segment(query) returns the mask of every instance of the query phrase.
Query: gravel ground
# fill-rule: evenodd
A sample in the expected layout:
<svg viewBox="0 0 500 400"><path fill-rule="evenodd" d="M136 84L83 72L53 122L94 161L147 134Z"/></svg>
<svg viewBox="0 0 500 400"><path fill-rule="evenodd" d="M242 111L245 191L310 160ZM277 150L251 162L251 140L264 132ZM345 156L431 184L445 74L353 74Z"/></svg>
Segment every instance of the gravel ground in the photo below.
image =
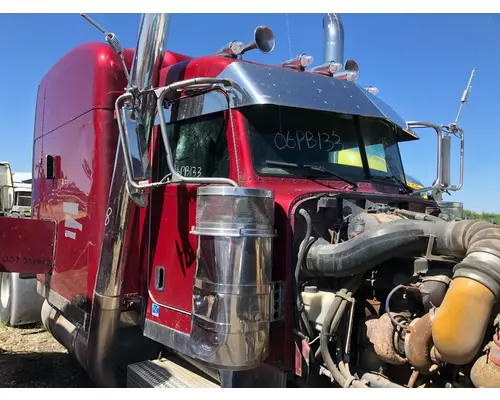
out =
<svg viewBox="0 0 500 400"><path fill-rule="evenodd" d="M21 387L84 388L95 387L86 374L73 357L69 355L67 350L62 346L45 330L41 324L37 324L19 328L13 328L0 325L0 388Z"/></svg>

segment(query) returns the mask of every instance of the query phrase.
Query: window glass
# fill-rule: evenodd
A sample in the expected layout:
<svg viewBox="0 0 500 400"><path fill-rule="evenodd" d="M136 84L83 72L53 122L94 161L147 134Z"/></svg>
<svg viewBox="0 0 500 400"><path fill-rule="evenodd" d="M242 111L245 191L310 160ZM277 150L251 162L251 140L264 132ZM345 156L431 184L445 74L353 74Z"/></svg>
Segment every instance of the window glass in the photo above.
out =
<svg viewBox="0 0 500 400"><path fill-rule="evenodd" d="M358 130L367 155L370 177L384 176L404 179L399 150L394 130L389 124L380 119L359 117L321 111L269 105L251 106L241 109L246 121L254 167L257 173L263 175L311 176L331 179L331 176L320 171L282 167L270 164L265 161L273 161L320 166L345 177L357 180L369 178L365 176L358 137Z"/></svg>
<svg viewBox="0 0 500 400"><path fill-rule="evenodd" d="M29 192L18 192L17 195L17 206L28 207L32 206L31 205L31 196Z"/></svg>
<svg viewBox="0 0 500 400"><path fill-rule="evenodd" d="M227 123L223 112L167 124L167 129L173 156L174 166L177 172L186 177L229 177L229 159L226 130ZM161 169L162 177L169 173L166 163L164 146L162 145L160 150L161 154L160 160L162 164Z"/></svg>

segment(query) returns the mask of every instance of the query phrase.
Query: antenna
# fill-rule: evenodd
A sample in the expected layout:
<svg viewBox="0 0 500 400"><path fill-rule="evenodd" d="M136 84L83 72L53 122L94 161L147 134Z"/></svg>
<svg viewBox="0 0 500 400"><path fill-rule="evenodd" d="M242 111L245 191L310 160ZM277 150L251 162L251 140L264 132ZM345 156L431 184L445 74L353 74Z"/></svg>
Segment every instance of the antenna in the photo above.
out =
<svg viewBox="0 0 500 400"><path fill-rule="evenodd" d="M469 94L472 87L471 85L473 77L475 73L475 66L472 70L467 86L462 95L460 107L454 123L450 125L455 127L458 126L458 121L461 113L468 99Z"/></svg>
<svg viewBox="0 0 500 400"><path fill-rule="evenodd" d="M130 77L129 72L126 66L125 61L123 54L123 47L121 43L115 34L107 31L101 26L96 22L92 20L89 16L84 13L80 13L80 15L96 28L104 34L106 42L111 46L114 51L120 58L123 69L127 79L128 84L130 81Z"/></svg>
<svg viewBox="0 0 500 400"><path fill-rule="evenodd" d="M292 58L293 57L292 50L291 36L290 29L288 14L286 12L285 14L286 26L288 39L290 58Z"/></svg>

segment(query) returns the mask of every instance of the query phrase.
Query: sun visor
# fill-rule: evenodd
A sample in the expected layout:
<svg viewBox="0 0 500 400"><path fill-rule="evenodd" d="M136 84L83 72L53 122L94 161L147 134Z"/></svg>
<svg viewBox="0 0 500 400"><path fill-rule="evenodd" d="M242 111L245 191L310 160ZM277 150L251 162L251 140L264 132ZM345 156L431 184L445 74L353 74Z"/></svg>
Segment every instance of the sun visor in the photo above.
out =
<svg viewBox="0 0 500 400"><path fill-rule="evenodd" d="M391 107L354 82L345 81L314 73L302 72L280 67L261 65L242 61L238 61L228 65L216 78L231 80L231 88L228 92L232 108L237 108L255 105L273 105L331 112L383 119L392 123L397 129L398 141L416 140L420 138L409 130L405 120ZM210 92L205 94L180 100L179 105L177 120L187 119L220 111L227 109L227 99L218 92Z"/></svg>

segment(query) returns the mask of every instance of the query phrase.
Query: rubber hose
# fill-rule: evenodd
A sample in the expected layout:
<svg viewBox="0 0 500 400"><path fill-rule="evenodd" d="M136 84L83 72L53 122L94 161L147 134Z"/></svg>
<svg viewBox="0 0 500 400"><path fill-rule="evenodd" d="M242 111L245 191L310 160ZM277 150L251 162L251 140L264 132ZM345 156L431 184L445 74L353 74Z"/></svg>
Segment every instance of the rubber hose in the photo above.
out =
<svg viewBox="0 0 500 400"><path fill-rule="evenodd" d="M359 286L359 281L357 277L355 277L347 283L346 288L340 290L329 309L323 323L320 338L320 348L323 359L328 369L335 380L340 386L344 387L345 385L352 377L346 378L340 371L331 356L329 350L329 337L334 333L335 333L340 323L343 313L347 305L347 301L343 297L344 294L350 296ZM355 378L351 384L351 385L358 387L367 387L359 381L354 385Z"/></svg>
<svg viewBox="0 0 500 400"><path fill-rule="evenodd" d="M336 332L344 315L346 309L349 303L343 299L343 300L339 307L333 320L330 329L330 337L332 337ZM343 362L344 361L339 361L338 366L339 364L339 372L342 374L346 381L351 379L352 381L351 385L356 388L369 388L365 384L356 379L352 380L353 379L352 375ZM356 290L352 290L353 293Z"/></svg>
<svg viewBox="0 0 500 400"><path fill-rule="evenodd" d="M325 318L323 322L322 328L320 336L320 347L322 358L331 374L335 380L342 388L345 384L346 380L340 372L333 360L329 352L328 345L329 345L330 329L334 318L342 301L342 297L336 297L332 303ZM339 290L339 294L346 294L348 290L344 289Z"/></svg>
<svg viewBox="0 0 500 400"><path fill-rule="evenodd" d="M310 324L307 316L303 308L303 303L299 285L299 280L300 268L303 263L308 242L311 236L312 229L312 225L311 218L309 214L305 209L301 209L299 213L304 219L306 223L306 231L305 236L303 240L301 248L298 255L297 264L295 270L295 282L296 300L296 304L297 312L307 332L307 334L311 340L315 338L315 334ZM299 327L300 325L300 319L299 321Z"/></svg>
<svg viewBox="0 0 500 400"><path fill-rule="evenodd" d="M402 209L398 209L396 212L397 214L409 217L411 217L417 220L430 221L443 221L441 218L427 214L408 210Z"/></svg>
<svg viewBox="0 0 500 400"><path fill-rule="evenodd" d="M401 220L383 224L367 231L345 242L337 244L332 244L321 238L315 241L308 249L304 267L308 273L314 276L345 277L362 273L400 254L419 254L426 251L428 240L422 238L425 232L421 225L436 225L435 223L409 220Z"/></svg>

